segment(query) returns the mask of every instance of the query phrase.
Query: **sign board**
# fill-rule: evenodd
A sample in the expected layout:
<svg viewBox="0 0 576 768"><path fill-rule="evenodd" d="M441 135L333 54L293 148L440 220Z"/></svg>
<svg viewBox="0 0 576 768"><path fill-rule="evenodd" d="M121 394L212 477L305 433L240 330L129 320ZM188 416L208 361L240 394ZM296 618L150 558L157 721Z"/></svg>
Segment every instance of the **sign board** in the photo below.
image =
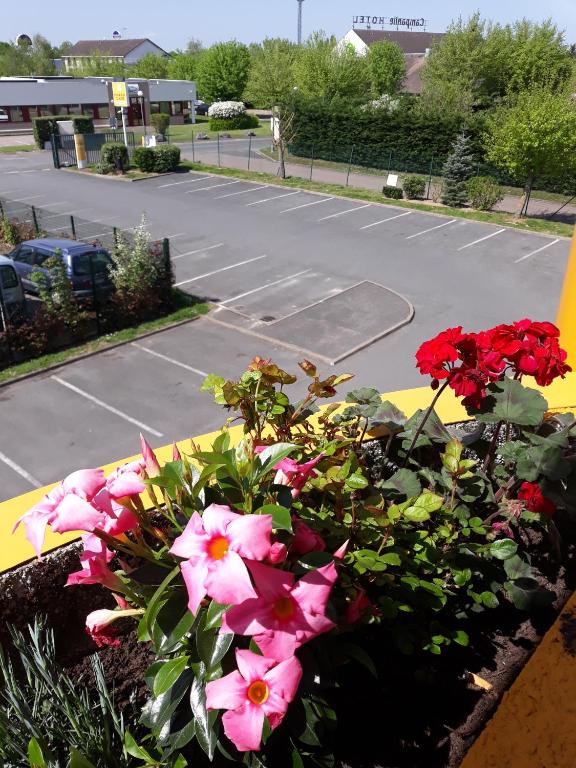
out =
<svg viewBox="0 0 576 768"><path fill-rule="evenodd" d="M111 82L112 88L113 102L115 106L120 107L128 107L129 105L127 89L125 82Z"/></svg>
<svg viewBox="0 0 576 768"><path fill-rule="evenodd" d="M156 136L154 135L147 136L149 135L145 136L142 136L142 140L143 146L149 147L153 147L157 146Z"/></svg>
<svg viewBox="0 0 576 768"><path fill-rule="evenodd" d="M60 135L73 135L75 131L74 130L74 122L66 120L64 121L57 121L58 131Z"/></svg>
<svg viewBox="0 0 576 768"><path fill-rule="evenodd" d="M378 26L382 28L389 26L399 29L401 27L405 28L409 30L413 28L421 29L425 29L427 22L425 18L409 18L397 16L386 17L377 15L357 15L353 17L353 28L360 26L365 26L369 29L373 26Z"/></svg>
<svg viewBox="0 0 576 768"><path fill-rule="evenodd" d="M397 187L398 183L398 178L399 178L397 174L388 174L387 181L387 186Z"/></svg>

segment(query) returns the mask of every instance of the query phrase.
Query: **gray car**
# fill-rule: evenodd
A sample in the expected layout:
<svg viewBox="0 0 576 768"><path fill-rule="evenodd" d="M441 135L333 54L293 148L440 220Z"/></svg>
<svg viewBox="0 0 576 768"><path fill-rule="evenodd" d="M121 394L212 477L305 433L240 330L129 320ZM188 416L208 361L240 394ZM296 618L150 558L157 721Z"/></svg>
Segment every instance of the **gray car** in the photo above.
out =
<svg viewBox="0 0 576 768"><path fill-rule="evenodd" d="M13 263L10 259L0 254L0 331L2 331L5 322L11 323L19 320L25 315L25 297L21 281Z"/></svg>

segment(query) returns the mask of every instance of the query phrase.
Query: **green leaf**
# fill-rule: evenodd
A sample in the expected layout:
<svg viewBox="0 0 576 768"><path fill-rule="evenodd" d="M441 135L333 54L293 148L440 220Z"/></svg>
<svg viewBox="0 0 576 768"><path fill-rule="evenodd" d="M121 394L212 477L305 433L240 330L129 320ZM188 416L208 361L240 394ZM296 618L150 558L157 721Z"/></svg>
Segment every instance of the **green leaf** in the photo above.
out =
<svg viewBox="0 0 576 768"><path fill-rule="evenodd" d="M171 595L161 607L157 614L152 630L151 638L159 654L167 654L175 651L182 645L186 637L191 631L195 621L195 617L188 608L188 596L186 590L180 589Z"/></svg>
<svg viewBox="0 0 576 768"><path fill-rule="evenodd" d="M479 412L468 407L468 413L481 422L495 422L502 421L524 426L540 426L547 408L547 403L543 396L538 391L525 387L517 380L507 378L502 381L492 383L486 389L487 395Z"/></svg>
<svg viewBox="0 0 576 768"><path fill-rule="evenodd" d="M205 677L206 671L204 663L200 663L200 669L193 681L190 694L190 704L195 720L195 730L198 743L210 760L214 759L213 758L217 740L217 736L214 730L213 726L218 715L217 711L207 712L206 706L205 683Z"/></svg>
<svg viewBox="0 0 576 768"><path fill-rule="evenodd" d="M404 517L413 522L424 522L430 519L431 514L441 508L445 500L442 497L430 492L423 492L404 512Z"/></svg>
<svg viewBox="0 0 576 768"><path fill-rule="evenodd" d="M339 653L356 661L368 670L373 677L377 678L378 674L374 662L368 653L360 646L351 642L344 642L338 645L338 649Z"/></svg>
<svg viewBox="0 0 576 768"><path fill-rule="evenodd" d="M552 443L529 446L524 446L524 450L518 460L516 467L516 476L520 479L535 482L542 476L554 481L564 478L571 472L571 464L564 456L564 449Z"/></svg>
<svg viewBox="0 0 576 768"><path fill-rule="evenodd" d="M165 662L160 668L154 679L153 688L153 694L157 697L172 687L188 664L189 658L186 656L180 656Z"/></svg>
<svg viewBox="0 0 576 768"><path fill-rule="evenodd" d="M254 514L263 515L272 515L272 525L273 529L285 530L291 533L292 531L291 515L290 510L283 506L275 504L267 504L255 510Z"/></svg>
<svg viewBox="0 0 576 768"><path fill-rule="evenodd" d="M380 393L375 388L369 388L363 387L349 391L346 396L345 401L351 403L357 403L363 405L379 405L381 401Z"/></svg>
<svg viewBox="0 0 576 768"><path fill-rule="evenodd" d="M198 630L197 637L197 647L200 657L205 664L208 671L214 669L222 660L231 646L235 634L223 633L216 631L201 633Z"/></svg>
<svg viewBox="0 0 576 768"><path fill-rule="evenodd" d="M504 588L514 604L519 610L529 611L533 609L551 604L555 598L554 593L540 587L539 583L535 579L529 578L520 578L513 581L508 581L503 584Z"/></svg>
<svg viewBox="0 0 576 768"><path fill-rule="evenodd" d="M30 768L47 768L46 761L39 743L35 737L32 737L28 744L28 757Z"/></svg>
<svg viewBox="0 0 576 768"><path fill-rule="evenodd" d="M521 578L528 578L532 576L532 569L530 565L517 555L514 555L504 561L503 567L509 580L513 580Z"/></svg>
<svg viewBox="0 0 576 768"><path fill-rule="evenodd" d="M407 419L406 415L392 403L388 401L381 402L372 415L369 420L369 428L371 429L382 426L386 428L391 432L396 432L402 429L406 423Z"/></svg>
<svg viewBox="0 0 576 768"><path fill-rule="evenodd" d="M442 463L447 472L453 475L457 474L460 468L459 464L461 458L463 446L459 440L453 439L446 445L445 452L441 454Z"/></svg>
<svg viewBox="0 0 576 768"><path fill-rule="evenodd" d="M405 496L406 499L419 496L422 491L421 484L416 473L407 469L399 469L386 481L379 483L378 486L384 493L382 494L387 498L398 500Z"/></svg>
<svg viewBox="0 0 576 768"><path fill-rule="evenodd" d="M452 637L453 642L465 647L469 645L469 636L465 631L461 630L457 630L453 632Z"/></svg>
<svg viewBox="0 0 576 768"><path fill-rule="evenodd" d="M180 572L180 566L176 565L168 574L157 589L150 600L142 620L146 628L146 632L151 638L152 634L152 617L156 617L160 603L167 588Z"/></svg>
<svg viewBox="0 0 576 768"><path fill-rule="evenodd" d="M497 596L493 593L489 591L484 591L479 595L480 601L485 607L494 609L499 606L499 602Z"/></svg>
<svg viewBox="0 0 576 768"><path fill-rule="evenodd" d="M297 749L294 748L291 754L292 764L292 768L305 768L305 766L301 756Z"/></svg>
<svg viewBox="0 0 576 768"><path fill-rule="evenodd" d="M205 624L206 629L220 628L222 621L222 616L230 606L217 603L215 600L212 600L207 609Z"/></svg>
<svg viewBox="0 0 576 768"><path fill-rule="evenodd" d="M505 560L516 554L518 547L517 543L511 539L505 538L507 539L500 539L491 543L489 551L491 556L501 560Z"/></svg>
<svg viewBox="0 0 576 768"><path fill-rule="evenodd" d="M76 749L72 748L70 752L69 768L96 768L93 763L78 751Z"/></svg>
<svg viewBox="0 0 576 768"><path fill-rule="evenodd" d="M346 479L345 484L346 488L354 490L359 490L367 487L369 481L361 474L356 472L351 475Z"/></svg>
<svg viewBox="0 0 576 768"><path fill-rule="evenodd" d="M157 761L143 748L139 746L128 730L126 730L124 738L124 747L127 753L134 757L145 761L147 764L156 765Z"/></svg>
<svg viewBox="0 0 576 768"><path fill-rule="evenodd" d="M202 383L200 389L203 391L211 391L215 389L221 389L225 382L224 378L215 374L208 374Z"/></svg>
<svg viewBox="0 0 576 768"><path fill-rule="evenodd" d="M261 470L257 473L259 478L264 475L283 459L287 457L296 450L297 446L289 443L276 443L265 448L261 453L257 454L258 457L262 466Z"/></svg>
<svg viewBox="0 0 576 768"><path fill-rule="evenodd" d="M397 553L393 552L389 553L385 552L378 555L378 560L389 565L400 566L401 564L401 558Z"/></svg>

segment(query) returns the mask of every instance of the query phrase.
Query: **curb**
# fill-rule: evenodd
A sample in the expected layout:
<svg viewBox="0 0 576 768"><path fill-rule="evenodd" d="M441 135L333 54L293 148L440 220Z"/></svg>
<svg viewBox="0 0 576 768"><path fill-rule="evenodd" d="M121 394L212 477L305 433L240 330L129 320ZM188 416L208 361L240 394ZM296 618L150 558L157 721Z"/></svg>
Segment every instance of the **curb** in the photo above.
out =
<svg viewBox="0 0 576 768"><path fill-rule="evenodd" d="M126 178L122 176L104 174L100 174L89 172L85 172L84 170L71 167L62 167L57 170L74 173L84 177L100 179L101 180L109 180L126 183L133 183L173 175L173 172L150 174L141 178Z"/></svg>

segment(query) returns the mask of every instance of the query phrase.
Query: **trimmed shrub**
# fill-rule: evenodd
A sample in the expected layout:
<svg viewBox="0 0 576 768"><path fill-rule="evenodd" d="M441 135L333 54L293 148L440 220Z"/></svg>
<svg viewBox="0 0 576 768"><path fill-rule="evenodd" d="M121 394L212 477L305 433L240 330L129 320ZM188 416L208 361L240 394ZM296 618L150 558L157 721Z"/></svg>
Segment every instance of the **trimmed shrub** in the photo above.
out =
<svg viewBox="0 0 576 768"><path fill-rule="evenodd" d="M56 116L46 116L33 118L33 133L36 144L42 150L46 141L50 141L51 136L58 133L57 123L61 121L66 121L71 120L74 124L75 132L85 134L90 133L94 133L94 123L92 117L84 115L79 116L60 115Z"/></svg>
<svg viewBox="0 0 576 768"><path fill-rule="evenodd" d="M407 199L420 199L424 197L426 188L426 179L422 176L405 176L402 181L403 191Z"/></svg>
<svg viewBox="0 0 576 768"><path fill-rule="evenodd" d="M112 174L115 170L115 166L109 163L97 163L94 169L97 174L102 175Z"/></svg>
<svg viewBox="0 0 576 768"><path fill-rule="evenodd" d="M155 128L156 132L160 134L164 137L168 129L170 122L170 115L166 113L153 113L150 117L150 121L151 125Z"/></svg>
<svg viewBox="0 0 576 768"><path fill-rule="evenodd" d="M208 115L210 118L223 119L228 119L240 116L246 112L246 108L243 102L235 101L219 101L213 103L208 110Z"/></svg>
<svg viewBox="0 0 576 768"><path fill-rule="evenodd" d="M259 119L256 116L245 113L229 118L210 118L209 125L211 131L223 131L243 129L254 128L259 127L260 123Z"/></svg>
<svg viewBox="0 0 576 768"><path fill-rule="evenodd" d="M124 171L129 167L129 155L127 147L122 142L107 142L101 147L100 161L101 165L111 165L115 168Z"/></svg>
<svg viewBox="0 0 576 768"><path fill-rule="evenodd" d="M160 173L164 173L173 171L177 169L180 162L180 148L176 146L167 144L169 145L156 147L152 149L154 156L154 160L153 171Z"/></svg>
<svg viewBox="0 0 576 768"><path fill-rule="evenodd" d="M476 209L486 211L491 210L496 203L503 199L502 191L500 186L494 178L487 176L477 176L468 180L466 186L470 205Z"/></svg>
<svg viewBox="0 0 576 768"><path fill-rule="evenodd" d="M382 189L383 195L388 198L393 199L403 199L403 191L401 188L388 185L384 185Z"/></svg>
<svg viewBox="0 0 576 768"><path fill-rule="evenodd" d="M132 164L144 172L150 172L154 171L155 163L155 154L153 148L147 147L136 147L132 154Z"/></svg>

